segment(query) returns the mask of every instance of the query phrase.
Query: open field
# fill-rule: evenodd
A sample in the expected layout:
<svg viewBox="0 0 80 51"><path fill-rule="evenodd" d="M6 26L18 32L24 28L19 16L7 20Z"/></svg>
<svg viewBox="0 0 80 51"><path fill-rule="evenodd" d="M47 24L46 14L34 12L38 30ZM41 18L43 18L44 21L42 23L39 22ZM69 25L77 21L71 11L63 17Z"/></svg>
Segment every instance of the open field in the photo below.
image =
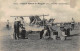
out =
<svg viewBox="0 0 80 51"><path fill-rule="evenodd" d="M68 39L64 41L59 40L45 39L39 39L39 33L35 33L31 35L30 33L29 38L30 39L23 39L15 40L11 38L12 32L13 34L13 29L9 30L8 30L5 28L4 28L0 30L0 51L80 51L79 47L80 49L80 30L78 29L71 31L71 36L66 38Z"/></svg>

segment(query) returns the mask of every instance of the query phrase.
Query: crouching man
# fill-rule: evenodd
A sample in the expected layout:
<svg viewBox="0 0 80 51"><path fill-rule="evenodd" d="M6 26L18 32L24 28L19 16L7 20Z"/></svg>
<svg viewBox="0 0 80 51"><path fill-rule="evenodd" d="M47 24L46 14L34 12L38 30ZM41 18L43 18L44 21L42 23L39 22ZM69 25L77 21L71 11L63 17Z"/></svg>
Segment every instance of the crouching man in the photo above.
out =
<svg viewBox="0 0 80 51"><path fill-rule="evenodd" d="M57 40L58 34L58 32L54 30L51 34L51 38L54 40Z"/></svg>
<svg viewBox="0 0 80 51"><path fill-rule="evenodd" d="M66 36L67 36L65 33L64 27L59 28L61 29L61 34L60 39L62 40L66 40Z"/></svg>
<svg viewBox="0 0 80 51"><path fill-rule="evenodd" d="M25 39L26 35L26 31L24 27L22 27L21 34L21 38L24 39ZM27 38L28 40L28 35Z"/></svg>
<svg viewBox="0 0 80 51"><path fill-rule="evenodd" d="M47 37L45 36L50 36L49 33L47 26L43 27L45 28L40 32L40 39L45 38Z"/></svg>

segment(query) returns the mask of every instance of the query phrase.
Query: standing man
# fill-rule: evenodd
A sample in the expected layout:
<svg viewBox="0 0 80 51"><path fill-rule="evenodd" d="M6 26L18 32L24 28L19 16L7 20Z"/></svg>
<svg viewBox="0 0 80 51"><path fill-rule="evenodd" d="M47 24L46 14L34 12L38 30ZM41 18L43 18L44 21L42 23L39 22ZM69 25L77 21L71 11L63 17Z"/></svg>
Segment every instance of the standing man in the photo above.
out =
<svg viewBox="0 0 80 51"><path fill-rule="evenodd" d="M24 17L23 19L23 17L19 17L21 18L20 23L21 21L21 28L24 27L25 27Z"/></svg>
<svg viewBox="0 0 80 51"><path fill-rule="evenodd" d="M15 18L14 27L14 31L15 39L19 39L19 32L20 34L19 30L20 26L20 22L18 18L19 17Z"/></svg>
<svg viewBox="0 0 80 51"><path fill-rule="evenodd" d="M73 30L75 26L75 21L72 17L72 19L71 26Z"/></svg>
<svg viewBox="0 0 80 51"><path fill-rule="evenodd" d="M71 24L72 29L74 29L74 27L75 25L73 21Z"/></svg>

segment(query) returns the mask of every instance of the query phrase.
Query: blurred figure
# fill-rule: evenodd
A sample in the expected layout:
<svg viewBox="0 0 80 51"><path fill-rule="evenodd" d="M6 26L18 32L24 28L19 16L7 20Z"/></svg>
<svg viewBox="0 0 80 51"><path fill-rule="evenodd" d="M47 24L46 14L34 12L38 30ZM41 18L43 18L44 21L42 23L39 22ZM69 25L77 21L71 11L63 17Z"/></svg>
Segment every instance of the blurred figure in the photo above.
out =
<svg viewBox="0 0 80 51"><path fill-rule="evenodd" d="M72 31L74 29L75 25L75 21L72 17L72 21L71 23Z"/></svg>
<svg viewBox="0 0 80 51"><path fill-rule="evenodd" d="M70 27L69 26L67 27L68 26L64 27L65 33L67 36L70 36Z"/></svg>
<svg viewBox="0 0 80 51"><path fill-rule="evenodd" d="M17 18L19 17L15 18L14 25L14 31L15 39L19 39L20 27L20 20Z"/></svg>
<svg viewBox="0 0 80 51"><path fill-rule="evenodd" d="M7 20L7 25L6 26L9 30L10 25L9 24L9 20Z"/></svg>
<svg viewBox="0 0 80 51"><path fill-rule="evenodd" d="M21 18L20 23L21 21L21 27L25 27L24 17L23 19L23 17L19 17Z"/></svg>
<svg viewBox="0 0 80 51"><path fill-rule="evenodd" d="M62 40L66 40L66 36L67 36L65 33L64 27L60 27L61 31L60 39Z"/></svg>
<svg viewBox="0 0 80 51"><path fill-rule="evenodd" d="M75 23L73 22L71 23L72 31L74 29Z"/></svg>
<svg viewBox="0 0 80 51"><path fill-rule="evenodd" d="M50 33L50 38L51 38L55 40L56 40L56 36L57 38L56 34L53 33L57 30L54 30L53 27L54 25L51 24L49 27Z"/></svg>
<svg viewBox="0 0 80 51"><path fill-rule="evenodd" d="M40 33L40 39L45 38L46 38L46 36L50 37L50 32L48 27L46 25L44 28Z"/></svg>
<svg viewBox="0 0 80 51"><path fill-rule="evenodd" d="M26 31L24 27L23 26L21 33L21 38L24 39L25 39L26 35ZM28 40L28 36L27 34L27 38Z"/></svg>

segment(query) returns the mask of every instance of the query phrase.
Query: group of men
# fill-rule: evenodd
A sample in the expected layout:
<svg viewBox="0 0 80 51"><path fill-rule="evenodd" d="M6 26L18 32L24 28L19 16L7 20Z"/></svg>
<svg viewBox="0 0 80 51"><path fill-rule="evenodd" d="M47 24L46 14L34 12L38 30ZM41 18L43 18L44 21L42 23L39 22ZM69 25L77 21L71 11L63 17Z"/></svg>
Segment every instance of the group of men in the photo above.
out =
<svg viewBox="0 0 80 51"><path fill-rule="evenodd" d="M40 31L40 39L42 39L42 38L46 38L46 37L51 38L55 40L59 37L61 40L65 40L66 39L66 36L70 36L70 28L68 28L66 26L56 26L56 25L51 24L54 22L52 21L52 23L50 24L50 25L45 25L44 28L42 31ZM25 23L24 23L24 20L23 17L20 17L20 19L18 17L17 18L16 17L14 22L14 37L15 37L15 39L19 39L20 38L20 34L22 39L25 39L25 35L26 35L26 30L25 30ZM72 25L74 29L74 25ZM28 39L28 37L27 38ZM20 19L21 19L21 20ZM21 30L20 29L21 29Z"/></svg>
<svg viewBox="0 0 80 51"><path fill-rule="evenodd" d="M65 26L61 26L53 25L48 25L50 26L45 26L44 28L40 33L40 39L45 38L46 37L51 38L55 40L57 40L59 38L62 40L66 40L66 37L69 36L70 36L70 30L72 29Z"/></svg>
<svg viewBox="0 0 80 51"><path fill-rule="evenodd" d="M15 18L14 25L14 38L16 39L20 39L20 35L22 39L25 39L26 30L25 29L25 25L23 17L17 18L19 17Z"/></svg>

